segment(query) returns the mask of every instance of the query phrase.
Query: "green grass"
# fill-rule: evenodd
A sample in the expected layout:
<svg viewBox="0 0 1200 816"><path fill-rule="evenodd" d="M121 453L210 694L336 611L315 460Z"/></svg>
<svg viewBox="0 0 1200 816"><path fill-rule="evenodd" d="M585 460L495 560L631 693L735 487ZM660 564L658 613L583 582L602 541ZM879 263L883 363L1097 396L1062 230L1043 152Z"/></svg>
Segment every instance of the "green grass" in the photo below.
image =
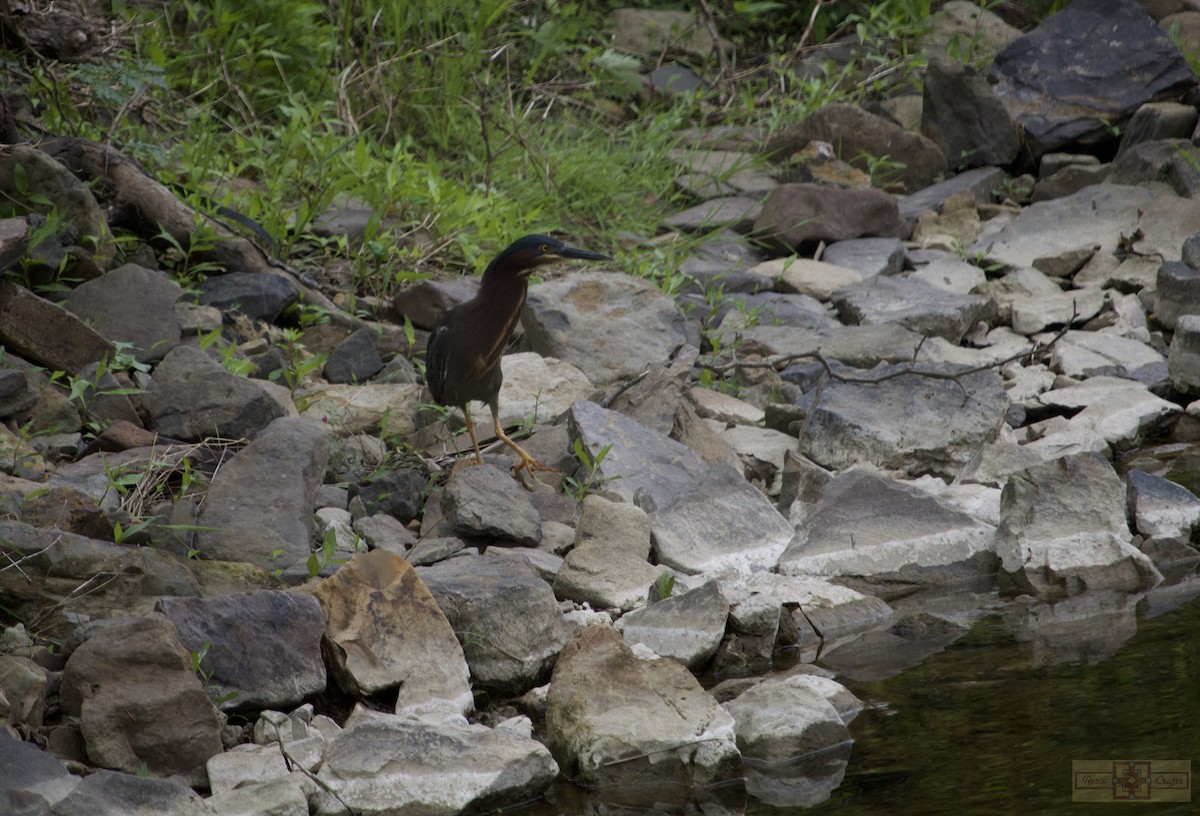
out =
<svg viewBox="0 0 1200 816"><path fill-rule="evenodd" d="M165 11L128 10L121 46L93 65L38 64L24 68L45 129L114 143L163 179L190 191L194 206L226 205L258 221L277 242L277 254L292 264L348 263L357 294L386 297L410 279L479 270L508 240L530 230L559 231L586 245L614 251L614 236L624 231L652 238L662 218L688 204L671 182L678 169L665 157L686 127L698 124L748 124L770 133L828 102L880 96L922 64L908 46L929 15L929 0L825 4L814 17L812 4L738 0L712 4L715 25L738 42L735 52L694 67L720 80L712 92L673 99L647 99L639 94L638 61L609 48L608 3L579 0L405 0L361 0L357 4L286 0L188 0ZM853 31L864 44L861 58L848 67L798 79L792 74L795 45L806 30L812 42ZM654 279L668 291L679 285L678 265L699 235L669 246L617 253L625 270ZM375 213L362 244L312 238L313 221L337 201L357 201Z"/></svg>

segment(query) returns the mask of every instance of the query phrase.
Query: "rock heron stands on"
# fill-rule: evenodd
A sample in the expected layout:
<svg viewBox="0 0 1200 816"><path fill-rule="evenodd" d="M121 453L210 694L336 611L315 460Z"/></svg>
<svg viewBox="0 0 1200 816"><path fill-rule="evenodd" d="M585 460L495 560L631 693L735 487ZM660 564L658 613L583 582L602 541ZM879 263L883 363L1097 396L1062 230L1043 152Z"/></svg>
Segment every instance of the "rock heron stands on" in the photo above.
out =
<svg viewBox="0 0 1200 816"><path fill-rule="evenodd" d="M534 234L519 238L491 262L484 272L479 290L474 298L449 310L431 335L426 352L426 380L433 397L440 404L463 409L477 463L483 462L468 404L472 400L486 403L491 411L496 436L517 453L521 460L514 470L553 470L538 462L505 434L500 424L498 404L502 378L500 362L526 299L528 276L536 267L564 259L609 260L608 256L568 246L552 237Z"/></svg>

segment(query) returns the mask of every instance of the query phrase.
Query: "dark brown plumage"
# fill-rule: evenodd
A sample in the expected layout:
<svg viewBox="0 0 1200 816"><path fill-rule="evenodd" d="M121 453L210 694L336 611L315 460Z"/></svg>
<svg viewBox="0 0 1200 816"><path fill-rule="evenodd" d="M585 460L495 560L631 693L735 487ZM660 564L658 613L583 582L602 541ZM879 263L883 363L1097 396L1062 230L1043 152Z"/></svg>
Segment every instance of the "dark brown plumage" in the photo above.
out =
<svg viewBox="0 0 1200 816"><path fill-rule="evenodd" d="M564 259L609 260L605 255L569 246L551 237L534 234L521 237L498 255L485 269L479 290L474 298L449 310L431 335L426 352L426 381L434 399L440 404L463 408L477 463L483 461L468 406L469 401L485 402L491 411L496 435L520 456L517 472L525 468L548 470L506 435L499 423L498 397L502 381L500 363L525 301L529 274L538 266Z"/></svg>

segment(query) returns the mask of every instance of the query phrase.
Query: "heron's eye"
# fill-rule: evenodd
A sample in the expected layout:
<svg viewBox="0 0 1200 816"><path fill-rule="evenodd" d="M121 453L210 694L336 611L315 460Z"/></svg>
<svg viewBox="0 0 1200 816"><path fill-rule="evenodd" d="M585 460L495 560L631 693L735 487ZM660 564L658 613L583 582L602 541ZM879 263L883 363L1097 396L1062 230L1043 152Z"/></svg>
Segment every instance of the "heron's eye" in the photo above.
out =
<svg viewBox="0 0 1200 816"><path fill-rule="evenodd" d="M548 244L543 243L540 247L540 251L543 255L549 253L550 249Z"/></svg>

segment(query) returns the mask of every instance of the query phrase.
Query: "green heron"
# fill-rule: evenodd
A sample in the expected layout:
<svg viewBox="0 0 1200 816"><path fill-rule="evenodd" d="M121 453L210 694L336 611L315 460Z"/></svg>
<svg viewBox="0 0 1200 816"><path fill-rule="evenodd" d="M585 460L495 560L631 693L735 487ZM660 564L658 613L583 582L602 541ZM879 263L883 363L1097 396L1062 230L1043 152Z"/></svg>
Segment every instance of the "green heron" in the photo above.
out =
<svg viewBox="0 0 1200 816"><path fill-rule="evenodd" d="M609 260L608 256L569 246L551 237L534 234L518 239L497 256L484 271L479 291L472 299L449 309L432 334L426 350L426 381L434 399L441 405L462 407L477 463L483 462L468 404L472 400L486 403L491 411L496 436L517 453L521 460L514 470L552 470L537 461L506 435L500 423L498 405L502 376L500 362L526 299L528 276L536 267L563 259Z"/></svg>

